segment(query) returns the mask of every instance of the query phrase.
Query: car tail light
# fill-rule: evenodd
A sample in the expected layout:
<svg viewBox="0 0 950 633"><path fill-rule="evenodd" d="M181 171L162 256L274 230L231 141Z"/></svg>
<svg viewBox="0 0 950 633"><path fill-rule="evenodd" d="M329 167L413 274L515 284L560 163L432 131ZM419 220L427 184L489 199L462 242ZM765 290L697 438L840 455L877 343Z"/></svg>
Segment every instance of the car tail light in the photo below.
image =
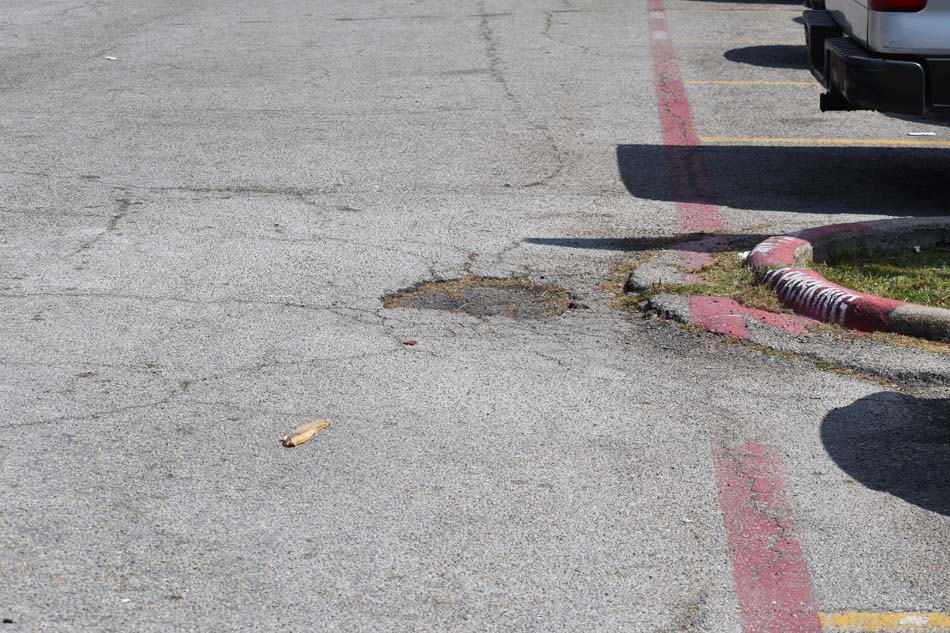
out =
<svg viewBox="0 0 950 633"><path fill-rule="evenodd" d="M875 11L886 12L917 12L923 10L927 5L927 0L869 0L869 8Z"/></svg>

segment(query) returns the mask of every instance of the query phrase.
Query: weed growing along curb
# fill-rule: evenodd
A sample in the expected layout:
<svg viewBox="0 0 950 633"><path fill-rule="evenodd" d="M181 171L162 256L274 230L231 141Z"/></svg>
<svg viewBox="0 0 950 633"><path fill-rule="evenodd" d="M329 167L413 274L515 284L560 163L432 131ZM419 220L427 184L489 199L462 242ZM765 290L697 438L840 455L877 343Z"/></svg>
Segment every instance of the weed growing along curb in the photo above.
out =
<svg viewBox="0 0 950 633"><path fill-rule="evenodd" d="M814 264L814 270L832 282L857 291L902 301L935 307L950 309L950 245L918 252L910 251L892 254L862 255L858 257L832 257L827 262Z"/></svg>
<svg viewBox="0 0 950 633"><path fill-rule="evenodd" d="M788 359L795 359L807 362L821 370L852 377L867 381L876 383L893 390L902 390L901 386L883 376L877 376L847 367L841 363L791 351L775 349L769 346L745 340L741 340L730 337L724 337L724 341L728 344L742 346L750 349L754 349L767 356L780 357Z"/></svg>
<svg viewBox="0 0 950 633"><path fill-rule="evenodd" d="M746 307L780 313L789 312L770 289L758 283L760 274L745 267L739 257L739 252L718 252L714 257L714 263L695 272L700 282L691 284L657 284L635 295L630 295L625 301L627 305L632 307L643 301L660 294L695 295L704 295L728 297Z"/></svg>
<svg viewBox="0 0 950 633"><path fill-rule="evenodd" d="M865 338L874 341L891 345L933 353L950 355L950 344L891 332L858 332L836 325L825 323L818 323L809 327L812 332L819 333L824 332L842 335L848 334Z"/></svg>

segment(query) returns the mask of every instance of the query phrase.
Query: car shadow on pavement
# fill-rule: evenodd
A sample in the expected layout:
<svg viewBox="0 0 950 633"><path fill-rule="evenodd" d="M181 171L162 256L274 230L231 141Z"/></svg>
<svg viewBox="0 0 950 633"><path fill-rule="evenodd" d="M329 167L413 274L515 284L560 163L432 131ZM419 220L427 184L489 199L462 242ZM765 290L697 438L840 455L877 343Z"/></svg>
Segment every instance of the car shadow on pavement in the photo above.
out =
<svg viewBox="0 0 950 633"><path fill-rule="evenodd" d="M912 216L931 216L950 215L950 150L935 148L777 146L743 145L704 145L697 147L629 144L617 146L616 152L619 174L628 191L637 198L659 201L713 203L737 209L804 213ZM671 164L691 165L687 185L673 188L667 166Z"/></svg>
<svg viewBox="0 0 950 633"><path fill-rule="evenodd" d="M725 52L723 56L729 61L763 67L782 69L792 69L809 70L809 63L807 49L804 45L804 37L803 43L799 45L758 45L732 49Z"/></svg>
<svg viewBox="0 0 950 633"><path fill-rule="evenodd" d="M523 243L568 248L630 252L639 252L684 247L691 251L713 253L734 251L738 248L751 248L771 236L755 234L710 234L696 233L657 237L599 238L580 238L574 237L552 238L525 238Z"/></svg>
<svg viewBox="0 0 950 633"><path fill-rule="evenodd" d="M895 113L879 113L885 117L903 121L907 123L916 124L927 126L950 127L950 114L943 113L943 114L925 116L921 115L910 115Z"/></svg>
<svg viewBox="0 0 950 633"><path fill-rule="evenodd" d="M821 425L821 438L827 452L839 467L860 483L872 489L888 493L927 510L950 516L950 399L927 400L892 392L882 392L861 399L846 407L835 409L826 416Z"/></svg>

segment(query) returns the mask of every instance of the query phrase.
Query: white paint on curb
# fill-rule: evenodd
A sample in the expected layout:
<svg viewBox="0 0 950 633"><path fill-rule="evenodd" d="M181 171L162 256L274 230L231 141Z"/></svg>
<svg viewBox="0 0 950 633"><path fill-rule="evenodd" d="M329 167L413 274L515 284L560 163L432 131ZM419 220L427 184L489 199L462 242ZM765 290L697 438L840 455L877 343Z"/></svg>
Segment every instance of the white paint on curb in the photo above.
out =
<svg viewBox="0 0 950 633"><path fill-rule="evenodd" d="M802 271L789 268L771 270L764 276L763 281L766 285L773 289L784 303L799 306L817 316L820 320L844 326L850 306L859 296L842 287L815 276L807 271Z"/></svg>
<svg viewBox="0 0 950 633"><path fill-rule="evenodd" d="M752 250L750 254L768 255L784 245L789 243L801 241L800 238L789 236L775 236L767 239L759 244Z"/></svg>

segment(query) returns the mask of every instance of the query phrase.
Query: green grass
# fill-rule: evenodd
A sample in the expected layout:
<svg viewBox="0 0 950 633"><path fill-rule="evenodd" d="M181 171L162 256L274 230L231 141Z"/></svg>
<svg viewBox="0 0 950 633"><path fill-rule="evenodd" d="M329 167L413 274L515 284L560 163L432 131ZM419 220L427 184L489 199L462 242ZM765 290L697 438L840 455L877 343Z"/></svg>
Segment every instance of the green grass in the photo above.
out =
<svg viewBox="0 0 950 633"><path fill-rule="evenodd" d="M834 283L859 291L903 301L950 309L950 246L944 246L917 252L909 250L905 253L887 254L871 257L865 256L816 264L814 269Z"/></svg>
<svg viewBox="0 0 950 633"><path fill-rule="evenodd" d="M756 273L746 268L737 258L737 252L723 252L715 255L715 262L698 272L700 283L683 285L673 284L665 284L654 286L637 296L628 298L628 302L631 306L639 301L661 294L705 295L730 297L746 307L776 312L786 311L774 293L766 287L756 283Z"/></svg>
<svg viewBox="0 0 950 633"><path fill-rule="evenodd" d="M744 262L740 261L735 252L725 252L716 255L714 264L702 270L699 275L706 283L703 294L729 296L745 307L777 312L781 312L785 310L777 297L771 290L757 283L756 273L744 266Z"/></svg>

